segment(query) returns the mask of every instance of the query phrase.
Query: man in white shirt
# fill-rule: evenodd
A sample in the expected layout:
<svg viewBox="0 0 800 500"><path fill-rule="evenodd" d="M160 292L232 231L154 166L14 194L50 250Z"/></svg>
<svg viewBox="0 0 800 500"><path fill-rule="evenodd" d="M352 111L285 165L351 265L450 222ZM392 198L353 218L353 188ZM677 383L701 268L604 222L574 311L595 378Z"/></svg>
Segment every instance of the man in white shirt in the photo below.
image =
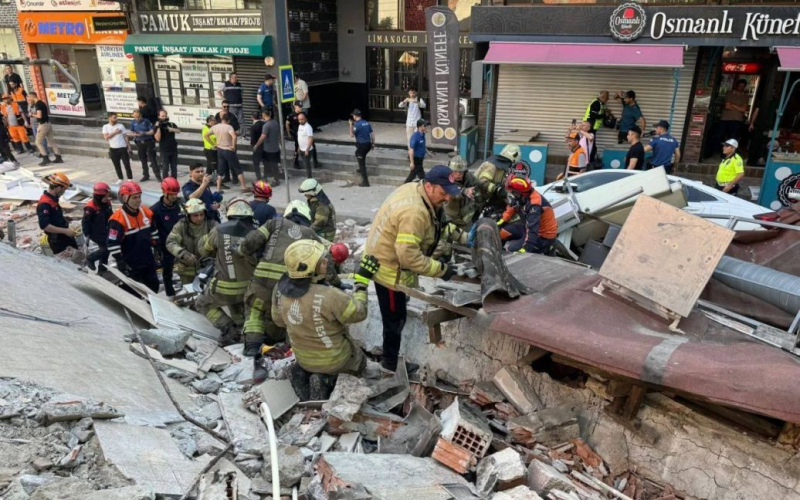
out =
<svg viewBox="0 0 800 500"><path fill-rule="evenodd" d="M424 100L418 97L416 88L410 87L408 91L408 97L399 104L400 109L407 108L406 132L407 136L407 142L409 142L412 136L417 130L417 123L422 117L421 109L427 108Z"/></svg>
<svg viewBox="0 0 800 500"><path fill-rule="evenodd" d="M120 161L124 164L127 180L132 180L133 176L130 163L131 146L129 142L128 131L125 126L117 121L118 118L116 113L112 112L108 114L108 123L103 126L102 131L104 139L109 142L109 156L114 166L118 179L117 184L122 183L123 179L122 171Z"/></svg>
<svg viewBox="0 0 800 500"><path fill-rule="evenodd" d="M307 174L307 178L312 178L311 164L312 152L314 148L313 129L309 123L304 112L298 115L298 121L299 123L297 135L298 147L302 164L305 169Z"/></svg>

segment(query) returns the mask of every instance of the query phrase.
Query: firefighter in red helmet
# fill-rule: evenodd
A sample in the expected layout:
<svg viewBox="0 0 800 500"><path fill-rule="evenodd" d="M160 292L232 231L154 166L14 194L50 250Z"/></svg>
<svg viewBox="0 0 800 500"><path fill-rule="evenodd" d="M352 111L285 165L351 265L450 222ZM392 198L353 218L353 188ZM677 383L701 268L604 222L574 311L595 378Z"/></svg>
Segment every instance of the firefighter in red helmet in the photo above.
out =
<svg viewBox="0 0 800 500"><path fill-rule="evenodd" d="M166 295L172 298L176 294L173 282L174 256L167 251L166 244L167 239L173 228L184 215L179 202L180 186L177 180L172 177L165 177L161 183L163 196L151 207L153 214L153 221L158 234L159 242L155 248L156 260L161 263L162 277Z"/></svg>
<svg viewBox="0 0 800 500"><path fill-rule="evenodd" d="M87 265L92 271L96 270L96 262L100 261L100 272L105 271L105 266L108 262L108 250L107 246L108 226L108 222L113 212L110 199L110 186L103 182L99 182L94 185L92 199L88 202L84 208L84 214L82 220L82 227L83 233L88 241L91 241L98 245L98 249L92 252L87 255Z"/></svg>

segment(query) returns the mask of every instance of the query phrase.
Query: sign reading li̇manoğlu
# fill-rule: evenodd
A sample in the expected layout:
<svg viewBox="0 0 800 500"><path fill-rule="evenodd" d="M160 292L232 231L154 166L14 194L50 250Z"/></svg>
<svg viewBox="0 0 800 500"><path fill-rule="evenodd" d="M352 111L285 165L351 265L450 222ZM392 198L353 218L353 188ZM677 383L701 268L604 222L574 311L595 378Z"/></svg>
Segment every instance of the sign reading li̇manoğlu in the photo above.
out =
<svg viewBox="0 0 800 500"><path fill-rule="evenodd" d="M428 45L427 54L428 64L430 113L432 142L456 146L458 135L458 88L460 57L458 38L458 21L453 11L445 7L435 6L425 10Z"/></svg>

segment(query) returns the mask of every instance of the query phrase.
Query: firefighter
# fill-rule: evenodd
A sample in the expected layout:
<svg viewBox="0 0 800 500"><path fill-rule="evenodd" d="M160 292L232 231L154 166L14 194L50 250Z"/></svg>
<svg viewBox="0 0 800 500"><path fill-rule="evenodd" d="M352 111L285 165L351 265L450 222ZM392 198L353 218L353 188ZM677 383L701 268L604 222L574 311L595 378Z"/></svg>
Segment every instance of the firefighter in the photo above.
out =
<svg viewBox="0 0 800 500"><path fill-rule="evenodd" d="M158 234L153 223L153 212L147 207L142 205L142 189L138 184L132 181L127 181L120 186L118 196L123 205L110 216L108 227L108 248L109 256L115 259L118 269L132 279L143 284L155 293L159 291L159 283L154 249L158 244Z"/></svg>
<svg viewBox="0 0 800 500"><path fill-rule="evenodd" d="M553 211L548 200L535 190L531 181L523 177L516 177L509 180L506 188L515 201L505 211L502 220L508 222L517 214L520 218L520 224L510 226L506 229L512 233L511 238L506 246L508 251L516 252L546 254L552 250L558 231L558 225Z"/></svg>
<svg viewBox="0 0 800 500"><path fill-rule="evenodd" d="M228 221L215 227L202 239L199 249L201 257L215 257L215 274L202 294L196 301L196 306L223 334L223 343L235 342L238 336L236 330L244 324L244 298L257 263L256 257L249 255L241 255L235 249L254 228L253 211L248 202L240 198L234 198L228 205L226 213ZM230 316L221 308L226 305L230 312Z"/></svg>
<svg viewBox="0 0 800 500"><path fill-rule="evenodd" d="M64 216L63 211L59 204L59 199L72 184L67 176L60 172L46 176L43 180L49 186L40 198L37 205L37 214L39 226L43 233L40 243L44 255L54 255L70 259L75 263L81 264L85 258L84 252L80 250L76 238L79 233L68 224Z"/></svg>
<svg viewBox="0 0 800 500"><path fill-rule="evenodd" d="M283 218L272 218L254 231L250 232L238 248L237 253L241 256L261 256L248 289L245 302L246 306L244 330L245 344L245 355L256 355L263 344L268 343L274 344L285 339L286 333L284 329L273 323L268 312L268 306L271 302L273 291L283 273L285 273L284 253L289 246L296 241L304 239L320 241L320 237L310 228L311 218L308 206L303 202L296 200L287 205ZM329 273L329 283L341 288L341 282L335 273Z"/></svg>
<svg viewBox="0 0 800 500"><path fill-rule="evenodd" d="M405 184L394 191L383 203L373 221L366 243L365 254L374 256L380 263L380 268L374 278L383 324L383 368L392 372L396 370L402 332L406 319L406 295L395 288L398 284L411 287L416 286L418 274L448 280L456 273L452 267L432 258L442 232L442 205L452 197L461 194L458 185L453 182L451 169L443 165L437 165L427 172L423 182Z"/></svg>
<svg viewBox="0 0 800 500"><path fill-rule="evenodd" d="M284 260L287 269L278 282L271 301L271 315L274 322L281 327L286 328L296 361L291 374L292 384L301 400L327 400L334 383L334 376L340 373L360 375L366 367L366 357L349 336L346 325L360 322L366 319L368 310L367 287L370 279L379 266L377 260L370 256L365 256L356 276L355 290L352 296L335 288L320 283L326 275L330 256L321 242L305 239L294 242L286 248Z"/></svg>
<svg viewBox="0 0 800 500"><path fill-rule="evenodd" d="M254 198L250 203L254 213L254 218L258 226L261 226L269 220L278 216L275 208L269 204L272 194L272 188L268 182L261 180L253 181L252 187L252 191Z"/></svg>
<svg viewBox="0 0 800 500"><path fill-rule="evenodd" d="M324 191L322 186L316 179L310 178L304 181L299 188L299 192L305 196L310 210L312 223L311 228L321 237L329 241L333 241L336 230L336 215L335 210L330 200Z"/></svg>
<svg viewBox="0 0 800 500"><path fill-rule="evenodd" d="M166 248L172 258L177 259L175 270L178 274L183 285L191 284L197 275L200 261L200 241L218 224L214 219L207 217L205 204L198 198L188 200L183 209L186 215L177 222L167 237Z"/></svg>
<svg viewBox="0 0 800 500"><path fill-rule="evenodd" d="M108 226L108 222L113 212L109 196L110 190L110 186L103 182L98 182L93 187L93 198L86 204L82 221L82 228L84 236L99 246L98 249L88 254L87 259L88 266L92 271L96 270L95 262L100 261L100 273L105 271L105 266L108 262L108 250L107 246Z"/></svg>
<svg viewBox="0 0 800 500"><path fill-rule="evenodd" d="M510 144L505 146L499 154L490 156L479 168L476 175L477 179L477 186L480 196L484 203L500 209L505 209L507 194L503 186L505 178L510 168L520 157L520 148L516 145Z"/></svg>
<svg viewBox="0 0 800 500"><path fill-rule="evenodd" d="M176 293L174 288L173 275L175 256L167 250L167 239L175 225L182 219L183 215L179 201L181 189L180 185L174 177L165 177L161 183L162 195L158 202L151 206L155 226L159 236L158 255L162 271L162 279L165 288L165 292L168 297L174 297Z"/></svg>
<svg viewBox="0 0 800 500"><path fill-rule="evenodd" d="M476 189L477 179L473 174L467 171L468 165L462 156L458 155L451 159L448 166L453 171L453 178L459 189L460 193L452 197L444 206L445 223L442 236L439 243L439 247L433 256L445 262L449 262L452 252L452 248L448 241L456 242L463 245L468 243L468 236L475 222L482 212L481 193Z"/></svg>

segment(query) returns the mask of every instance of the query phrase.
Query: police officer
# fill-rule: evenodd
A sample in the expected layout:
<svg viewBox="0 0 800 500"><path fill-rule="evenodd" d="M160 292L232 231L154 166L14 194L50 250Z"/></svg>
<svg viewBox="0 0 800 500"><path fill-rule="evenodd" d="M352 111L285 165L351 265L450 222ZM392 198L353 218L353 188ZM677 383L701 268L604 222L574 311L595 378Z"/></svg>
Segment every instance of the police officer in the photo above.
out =
<svg viewBox="0 0 800 500"><path fill-rule="evenodd" d="M305 196L310 210L312 224L311 227L319 236L329 241L333 241L336 230L336 215L335 210L330 200L324 191L322 186L316 179L310 178L304 181L299 188L299 192Z"/></svg>
<svg viewBox="0 0 800 500"><path fill-rule="evenodd" d="M75 237L78 233L69 227L59 203L59 199L72 184L67 176L60 172L46 176L43 180L49 186L40 198L37 205L37 214L39 226L44 233L40 241L44 255L54 255L70 259L75 263L82 263L85 258L84 252L80 250Z"/></svg>
<svg viewBox="0 0 800 500"><path fill-rule="evenodd" d="M383 368L392 372L396 370L401 341L401 334L406 321L406 294L396 289L396 285L416 286L419 275L449 280L455 273L453 267L442 263L432 257L442 233L442 205L452 197L460 194L459 187L451 180L452 172L447 166L437 165L427 172L423 182L405 184L398 188L384 201L374 219L366 243L365 254L374 256L381 265L374 278L383 324Z"/></svg>
<svg viewBox="0 0 800 500"><path fill-rule="evenodd" d="M98 245L98 249L88 254L87 259L87 265L92 271L96 270L95 262L100 261L100 272L105 271L105 266L108 262L108 250L107 246L108 226L108 222L113 212L109 196L110 186L103 182L98 182L93 187L93 197L84 208L84 213L82 221L82 228L84 236Z"/></svg>
<svg viewBox="0 0 800 500"><path fill-rule="evenodd" d="M250 203L254 213L254 217L258 226L261 226L269 220L278 216L275 208L269 204L272 194L272 188L268 182L262 180L258 180L252 183L252 191L254 198Z"/></svg>
<svg viewBox="0 0 800 500"><path fill-rule="evenodd" d="M166 240L166 248L172 258L177 259L175 270L178 274L183 285L191 284L197 275L200 259L200 248L201 240L218 224L214 219L207 217L205 204L199 199L194 198L189 200L184 206L185 218L181 218L172 229Z"/></svg>
<svg viewBox="0 0 800 500"><path fill-rule="evenodd" d="M273 322L287 330L293 352L297 362L291 373L292 384L301 400L326 400L335 383L332 375L343 373L360 375L366 367L366 357L349 336L346 325L360 322L366 319L368 310L367 287L370 279L379 266L374 257L366 256L356 275L355 291L352 296L335 288L320 283L326 275L329 264L329 257L324 245L316 241L305 239L293 243L286 248L284 259L287 270L281 277L273 294L271 312Z"/></svg>
<svg viewBox="0 0 800 500"><path fill-rule="evenodd" d="M108 244L109 255L115 259L118 269L132 279L145 285L155 293L159 291L159 282L156 269L156 261L153 250L158 244L158 234L153 224L153 212L147 207L142 205L141 197L142 193L141 187L133 181L127 181L120 186L118 193L122 206L115 211L109 219Z"/></svg>
<svg viewBox="0 0 800 500"><path fill-rule="evenodd" d="M505 209L507 194L504 188L504 180L512 164L518 160L520 156L520 151L519 146L510 144L505 146L499 155L492 155L486 161L482 163L477 172L477 187L482 200L488 205L501 209Z"/></svg>
<svg viewBox="0 0 800 500"><path fill-rule="evenodd" d="M736 139L729 139L723 143L723 159L720 164L716 176L716 188L724 192L733 195L737 195L739 188L739 183L744 176L744 167L743 160L737 152L738 142Z"/></svg>
<svg viewBox="0 0 800 500"><path fill-rule="evenodd" d="M592 145L592 150L587 152L590 163L595 161L597 149L596 144L596 133L603 125L603 121L609 113L606 104L609 99L609 92L604 90L599 93L597 98L591 101L587 107L583 119L590 123L590 132L593 137Z"/></svg>
<svg viewBox="0 0 800 500"><path fill-rule="evenodd" d="M183 214L178 199L181 188L177 180L171 177L165 177L161 184L163 195L151 208L159 238L159 245L157 249L157 261L161 261L162 277L167 297L176 296L173 282L173 273L175 258L173 254L167 251L167 239L175 225L183 218Z"/></svg>
<svg viewBox="0 0 800 500"><path fill-rule="evenodd" d="M356 109L352 113L349 123L350 129L350 136L354 138L356 142L356 150L355 154L358 164L358 172L363 179L359 185L361 187L369 187L369 185L366 163L367 154L374 148L375 136L372 125L366 120L362 118L362 114L360 110Z"/></svg>
<svg viewBox="0 0 800 500"><path fill-rule="evenodd" d="M253 256L244 256L236 252L236 248L254 228L252 209L245 199L235 198L229 203L226 214L229 221L215 227L203 238L199 248L201 257L213 256L215 260L215 275L196 302L196 306L223 334L223 342L235 342L237 328L244 325L244 303L245 295L258 260ZM230 316L221 308L226 305L230 311Z"/></svg>
<svg viewBox="0 0 800 500"><path fill-rule="evenodd" d="M668 133L671 124L665 120L660 120L656 127L656 135L645 148L645 151L652 151L653 154L649 163L649 168L653 168L664 167L667 174L671 174L673 169L677 166L681 157L679 141Z"/></svg>

